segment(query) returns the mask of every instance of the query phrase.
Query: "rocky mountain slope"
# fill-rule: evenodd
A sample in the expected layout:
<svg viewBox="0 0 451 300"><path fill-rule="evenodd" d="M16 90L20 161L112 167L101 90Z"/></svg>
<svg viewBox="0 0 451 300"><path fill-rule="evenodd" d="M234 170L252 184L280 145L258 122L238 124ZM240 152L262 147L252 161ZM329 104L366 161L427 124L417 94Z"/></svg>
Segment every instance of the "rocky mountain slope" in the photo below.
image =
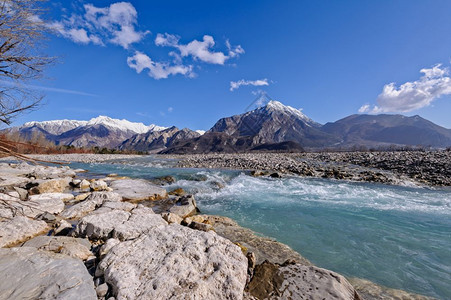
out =
<svg viewBox="0 0 451 300"><path fill-rule="evenodd" d="M410 117L399 115L391 115L384 114L380 115L352 115L332 123L326 123L320 130L341 138L341 145L361 145L376 146L382 144L417 145L439 147L446 147L451 145L451 130L437 125L417 115Z"/></svg>
<svg viewBox="0 0 451 300"><path fill-rule="evenodd" d="M286 106L277 101L271 101L266 105L246 113L225 118L220 119L208 132L223 132L233 136L251 136L253 139L253 146L268 143L277 143L287 141L295 141L306 147L319 147L332 144L339 141L335 136L321 131L321 125L315 122L298 110L289 106Z"/></svg>
<svg viewBox="0 0 451 300"><path fill-rule="evenodd" d="M48 139L58 144L80 147L102 147L141 151L169 153L198 153L221 152L230 153L252 151L301 152L306 148L328 148L351 149L355 147L365 147L386 148L392 145L401 146L430 146L436 148L443 148L451 146L451 129L446 129L418 116L408 117L400 115L352 115L342 119L322 125L314 121L299 110L276 101L272 100L265 105L245 113L223 118L217 121L209 131L193 131L189 129L167 128L154 125L147 125L101 116L87 121L65 120L26 123L22 126L7 130L19 132L22 136L31 137L37 133L42 134Z"/></svg>
<svg viewBox="0 0 451 300"><path fill-rule="evenodd" d="M121 143L135 135L150 132L156 132L167 128L152 124L147 126L142 123L136 123L125 120L114 119L106 116L99 116L88 121L68 120L58 120L38 122L29 122L19 127L8 129L11 132L17 132L22 136L31 138L36 133L44 135L47 139L56 143L56 144L80 147L101 147L114 148L118 147Z"/></svg>
<svg viewBox="0 0 451 300"><path fill-rule="evenodd" d="M176 144L177 142L199 137L200 135L198 132L185 128L181 130L174 126L172 127L158 131L149 131L145 133L141 134L137 134L128 139L121 143L118 149L125 150L132 150L141 151L156 152L161 151Z"/></svg>

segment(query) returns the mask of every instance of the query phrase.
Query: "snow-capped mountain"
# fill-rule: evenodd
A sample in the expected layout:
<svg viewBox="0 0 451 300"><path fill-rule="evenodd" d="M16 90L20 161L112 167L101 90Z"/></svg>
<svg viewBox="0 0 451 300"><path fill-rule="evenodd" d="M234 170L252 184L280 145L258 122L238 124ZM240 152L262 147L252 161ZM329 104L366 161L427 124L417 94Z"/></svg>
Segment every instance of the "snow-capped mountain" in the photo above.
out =
<svg viewBox="0 0 451 300"><path fill-rule="evenodd" d="M320 130L321 124L315 122L300 111L292 107L283 104L277 101L271 100L264 106L255 109L246 113L220 119L208 132L224 132L231 136L252 136L255 145L269 143L278 143L288 141L295 141L304 146L313 147L323 146L339 140L333 136Z"/></svg>
<svg viewBox="0 0 451 300"><path fill-rule="evenodd" d="M54 135L58 135L75 128L86 125L88 121L69 120L66 119L62 120L57 120L37 122L37 121L28 122L19 127L22 130L29 128L37 127L49 133Z"/></svg>
<svg viewBox="0 0 451 300"><path fill-rule="evenodd" d="M131 122L124 119L115 119L105 116L99 116L88 121L70 120L57 120L37 122L29 122L19 127L11 129L13 131L19 131L20 135L30 137L35 133L43 134L48 140L54 141L56 144L80 147L103 147L114 148L121 144L124 140L131 138L133 135L159 131L166 129L166 127L158 126L154 124L148 125L141 123Z"/></svg>
<svg viewBox="0 0 451 300"><path fill-rule="evenodd" d="M65 132L82 126L86 126L101 125L125 131L132 131L138 134L145 133L149 131L159 131L167 128L159 126L152 124L147 126L142 123L133 122L123 119L114 119L107 116L99 116L88 121L72 120L63 119L65 120L60 120L44 121L40 122L36 121L28 122L19 127L22 129L34 127L38 127L52 134L57 135L61 134Z"/></svg>
<svg viewBox="0 0 451 300"><path fill-rule="evenodd" d="M88 121L85 125L86 126L101 125L125 131L129 130L139 134L145 133L149 131L159 131L167 128L165 127L158 126L153 124L147 126L142 123L131 122L127 120L123 119L122 120L116 119L111 118L106 116L99 116Z"/></svg>

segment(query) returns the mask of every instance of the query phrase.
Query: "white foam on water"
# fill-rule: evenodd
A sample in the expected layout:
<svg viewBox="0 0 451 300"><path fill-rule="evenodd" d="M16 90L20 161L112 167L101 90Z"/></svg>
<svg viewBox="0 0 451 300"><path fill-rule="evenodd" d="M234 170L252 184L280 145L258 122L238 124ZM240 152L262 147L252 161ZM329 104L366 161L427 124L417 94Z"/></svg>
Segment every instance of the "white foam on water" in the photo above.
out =
<svg viewBox="0 0 451 300"><path fill-rule="evenodd" d="M443 191L436 191L423 188L409 188L384 185L343 182L329 180L296 178L273 179L252 177L242 173L228 182L218 173L214 175L215 180L228 184L221 190L214 190L208 187L208 182L198 184L204 186L198 196L199 198L209 200L240 201L240 197L244 197L249 201L257 202L262 204L266 202L272 203L276 202L288 204L293 203L307 202L335 206L342 205L360 208L370 208L380 210L419 211L446 214L451 214L451 194Z"/></svg>

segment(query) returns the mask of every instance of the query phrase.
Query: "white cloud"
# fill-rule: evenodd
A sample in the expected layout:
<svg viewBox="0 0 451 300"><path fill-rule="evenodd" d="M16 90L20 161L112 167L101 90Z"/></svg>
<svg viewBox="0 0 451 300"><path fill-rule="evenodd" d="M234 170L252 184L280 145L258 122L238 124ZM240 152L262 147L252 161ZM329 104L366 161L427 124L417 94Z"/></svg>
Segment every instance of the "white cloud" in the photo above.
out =
<svg viewBox="0 0 451 300"><path fill-rule="evenodd" d="M224 65L225 61L231 58L238 57L239 55L244 53L244 49L239 45L235 47L231 46L229 40L226 41L226 45L229 51L227 55L222 52L216 52L211 49L215 46L215 42L213 37L209 35L204 35L202 41L194 40L186 44L179 44L180 37L168 33L162 34L159 33L155 40L155 44L158 46L174 47L180 51L180 56L183 57L192 56L195 60L199 60L207 63L214 64Z"/></svg>
<svg viewBox="0 0 451 300"><path fill-rule="evenodd" d="M269 84L268 79L264 78L266 79L253 80L255 81L240 79L242 80L236 81L231 81L230 84L230 91L233 91L241 86L247 86L251 85L254 86L268 86Z"/></svg>
<svg viewBox="0 0 451 300"><path fill-rule="evenodd" d="M372 109L368 104L362 106L358 111L362 113L407 112L422 108L428 106L436 99L444 95L451 95L451 79L449 76L449 70L446 68L442 68L441 64L437 64L431 68L419 70L423 75L418 80L411 82L406 82L398 87L393 83L385 85L382 92L377 98L377 105L374 105Z"/></svg>
<svg viewBox="0 0 451 300"><path fill-rule="evenodd" d="M175 75L180 74L188 76L191 76L192 72L192 66L178 65L170 65L167 63L155 62L148 56L142 52L136 51L134 55L127 58L127 63L130 68L134 69L137 73L141 73L143 70L148 69L148 75L155 79L162 79L167 78L171 75Z"/></svg>
<svg viewBox="0 0 451 300"><path fill-rule="evenodd" d="M167 109L169 113L173 112L173 107L168 107L168 109Z"/></svg>
<svg viewBox="0 0 451 300"><path fill-rule="evenodd" d="M61 35L77 43L87 44L91 42L95 44L102 45L108 42L119 45L126 49L132 44L141 41L149 31L142 32L136 29L137 23L137 11L131 3L125 2L116 2L107 7L96 7L92 4L84 4L85 15L74 15L63 18L63 20L52 23L48 26L54 29Z"/></svg>

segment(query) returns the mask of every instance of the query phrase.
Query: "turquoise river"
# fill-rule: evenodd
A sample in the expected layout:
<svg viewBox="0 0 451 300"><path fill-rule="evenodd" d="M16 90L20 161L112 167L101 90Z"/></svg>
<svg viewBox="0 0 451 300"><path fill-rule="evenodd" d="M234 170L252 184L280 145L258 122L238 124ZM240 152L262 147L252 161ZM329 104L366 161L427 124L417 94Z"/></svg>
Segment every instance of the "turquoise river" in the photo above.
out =
<svg viewBox="0 0 451 300"><path fill-rule="evenodd" d="M95 164L75 163L72 167L88 169L92 174L116 173L121 175L148 179L170 174L177 179L176 183L165 187L169 190L180 187L195 195L201 213L222 215L232 218L242 226L252 229L259 234L273 238L288 245L318 266L336 271L346 276L364 278L388 287L409 291L442 299L451 299L451 190L394 186L366 183L358 183L321 179L290 177L280 179L254 178L241 171L190 169L174 168L175 162L150 156Z"/></svg>

